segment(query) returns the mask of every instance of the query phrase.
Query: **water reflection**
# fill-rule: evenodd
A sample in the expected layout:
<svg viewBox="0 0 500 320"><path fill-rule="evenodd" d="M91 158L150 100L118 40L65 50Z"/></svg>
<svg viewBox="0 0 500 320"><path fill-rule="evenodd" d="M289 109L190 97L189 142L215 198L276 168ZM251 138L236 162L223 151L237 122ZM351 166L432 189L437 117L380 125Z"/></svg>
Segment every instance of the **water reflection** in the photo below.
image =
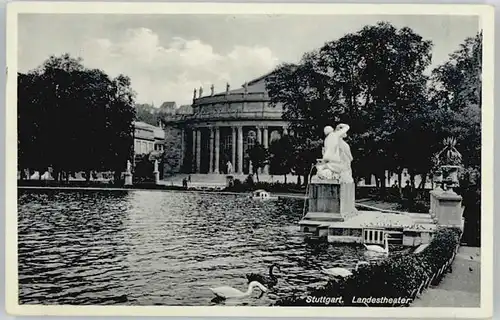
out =
<svg viewBox="0 0 500 320"><path fill-rule="evenodd" d="M224 302L230 305L270 305L277 299L324 284L327 280L319 271L320 267L352 266L363 257L363 250L355 247L308 244L299 236L297 224L302 212L302 202L290 199L267 202L254 201L243 196L174 192L138 191L121 192L73 191L19 191L19 263L20 303L65 304L183 305L212 305L213 293L207 288L228 285L244 291L248 288L245 275L252 272L267 274L269 266L275 262L281 265L282 275L276 287L258 300L260 293L257 289L252 296L244 300Z"/></svg>

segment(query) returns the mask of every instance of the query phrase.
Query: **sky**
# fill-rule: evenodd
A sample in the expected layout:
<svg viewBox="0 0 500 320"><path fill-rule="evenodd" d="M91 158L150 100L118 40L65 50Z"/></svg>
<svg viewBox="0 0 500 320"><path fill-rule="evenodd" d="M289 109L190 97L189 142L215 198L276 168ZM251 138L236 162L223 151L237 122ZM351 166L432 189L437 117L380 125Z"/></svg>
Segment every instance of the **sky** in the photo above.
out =
<svg viewBox="0 0 500 320"><path fill-rule="evenodd" d="M353 16L313 15L159 15L61 14L23 14L19 16L18 37L18 71L25 72L37 67L51 55L60 55L68 53L75 57L82 57L85 67L102 69L112 77L122 74L130 76L137 103L153 103L156 107L165 101L174 101L179 105L191 103L194 88L203 86L205 94L211 91L209 87L214 84L216 93L225 91L226 81L234 88L241 87L244 83L269 72L281 62L298 62L304 53L320 47L326 42L338 39L347 33L357 32L366 25L372 25L380 21L388 21L398 28L409 27L426 40L431 40L433 44L432 68L446 61L449 54L458 49L460 44L468 37L474 36L478 31L479 22L477 16L426 15L358 15Z"/></svg>

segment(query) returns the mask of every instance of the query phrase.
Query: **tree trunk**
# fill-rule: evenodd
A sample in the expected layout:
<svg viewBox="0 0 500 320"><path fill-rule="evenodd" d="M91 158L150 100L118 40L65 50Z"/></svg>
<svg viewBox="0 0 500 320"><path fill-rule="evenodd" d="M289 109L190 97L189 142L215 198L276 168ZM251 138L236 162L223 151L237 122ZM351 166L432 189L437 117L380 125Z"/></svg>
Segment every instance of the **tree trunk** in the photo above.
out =
<svg viewBox="0 0 500 320"><path fill-rule="evenodd" d="M113 181L115 184L119 182L121 178L121 174L120 170L115 170L113 173Z"/></svg>
<svg viewBox="0 0 500 320"><path fill-rule="evenodd" d="M258 173L259 169L257 168L258 169L254 171L256 175L257 182L261 182L259 181L259 177Z"/></svg>
<svg viewBox="0 0 500 320"><path fill-rule="evenodd" d="M300 186L301 186L301 176L299 175L297 175L297 185Z"/></svg>
<svg viewBox="0 0 500 320"><path fill-rule="evenodd" d="M309 182L309 178L307 173L305 173L304 175L303 173L304 186L307 186Z"/></svg>
<svg viewBox="0 0 500 320"><path fill-rule="evenodd" d="M398 170L398 185L399 197L402 201L403 196L402 193L402 169Z"/></svg>
<svg viewBox="0 0 500 320"><path fill-rule="evenodd" d="M284 183L287 184L287 174L284 174Z"/></svg>
<svg viewBox="0 0 500 320"><path fill-rule="evenodd" d="M91 178L91 172L92 171L89 170L85 171L86 175L86 182L89 182Z"/></svg>
<svg viewBox="0 0 500 320"><path fill-rule="evenodd" d="M69 178L71 173L72 172L68 171L67 170L65 178L67 185L69 182Z"/></svg>
<svg viewBox="0 0 500 320"><path fill-rule="evenodd" d="M421 189L425 189L425 187L427 180L427 175L425 172L423 175L422 173L422 177L421 181L420 186Z"/></svg>

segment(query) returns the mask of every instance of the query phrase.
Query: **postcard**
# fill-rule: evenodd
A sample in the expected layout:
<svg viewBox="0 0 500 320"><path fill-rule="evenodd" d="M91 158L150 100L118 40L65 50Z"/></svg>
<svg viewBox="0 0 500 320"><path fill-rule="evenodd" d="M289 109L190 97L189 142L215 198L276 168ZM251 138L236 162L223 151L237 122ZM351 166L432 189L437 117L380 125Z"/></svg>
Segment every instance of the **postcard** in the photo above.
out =
<svg viewBox="0 0 500 320"><path fill-rule="evenodd" d="M424 5L300 4L11 2L7 9L6 275L8 312L17 315L237 316L282 317L484 318L492 316L493 242L493 132L494 8L483 5Z"/></svg>

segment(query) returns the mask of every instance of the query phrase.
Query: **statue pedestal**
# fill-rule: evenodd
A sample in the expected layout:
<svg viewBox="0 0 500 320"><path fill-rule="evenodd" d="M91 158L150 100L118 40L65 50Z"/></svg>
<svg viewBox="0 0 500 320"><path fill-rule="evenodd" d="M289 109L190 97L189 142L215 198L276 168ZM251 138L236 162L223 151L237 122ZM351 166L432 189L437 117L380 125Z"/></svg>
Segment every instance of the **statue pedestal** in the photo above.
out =
<svg viewBox="0 0 500 320"><path fill-rule="evenodd" d="M318 229L323 228L334 222L342 222L357 214L355 207L355 187L354 183L340 183L336 180L319 180L313 179L309 186L308 199L308 212L299 223L303 232L311 232L315 233Z"/></svg>
<svg viewBox="0 0 500 320"><path fill-rule="evenodd" d="M131 186L133 184L132 181L132 174L129 172L125 172L125 180L124 185L127 186Z"/></svg>
<svg viewBox="0 0 500 320"><path fill-rule="evenodd" d="M159 171L154 171L154 176L155 184L158 185L160 180L159 175Z"/></svg>
<svg viewBox="0 0 500 320"><path fill-rule="evenodd" d="M308 195L309 203L308 212L316 212L329 213L336 217L340 216L344 220L350 216L355 209L354 205L355 193L354 183L344 183L342 184L329 182L328 180L320 182L314 182L309 185L309 191Z"/></svg>
<svg viewBox="0 0 500 320"><path fill-rule="evenodd" d="M463 229L463 213L464 209L462 206L462 197L451 190L435 192L431 192L431 216L435 218L439 226L456 227Z"/></svg>

